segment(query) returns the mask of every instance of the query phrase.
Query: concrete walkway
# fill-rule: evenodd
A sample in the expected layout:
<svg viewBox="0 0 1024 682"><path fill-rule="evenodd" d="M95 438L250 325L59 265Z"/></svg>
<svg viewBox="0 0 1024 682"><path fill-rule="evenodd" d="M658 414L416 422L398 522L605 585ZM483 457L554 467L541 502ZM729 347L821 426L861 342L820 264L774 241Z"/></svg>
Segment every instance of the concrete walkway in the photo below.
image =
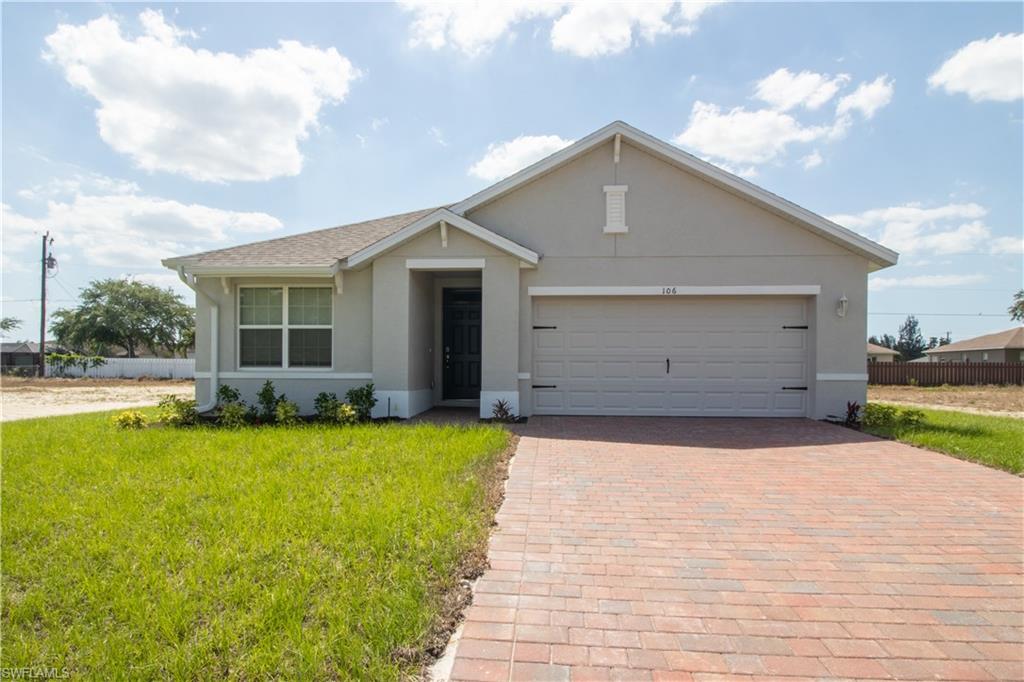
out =
<svg viewBox="0 0 1024 682"><path fill-rule="evenodd" d="M825 424L804 420L534 417L524 427L489 552L491 567L477 584L450 675L457 680L665 680L803 677L885 679L1024 679L1024 584L1022 580L1022 480L1009 474Z"/></svg>

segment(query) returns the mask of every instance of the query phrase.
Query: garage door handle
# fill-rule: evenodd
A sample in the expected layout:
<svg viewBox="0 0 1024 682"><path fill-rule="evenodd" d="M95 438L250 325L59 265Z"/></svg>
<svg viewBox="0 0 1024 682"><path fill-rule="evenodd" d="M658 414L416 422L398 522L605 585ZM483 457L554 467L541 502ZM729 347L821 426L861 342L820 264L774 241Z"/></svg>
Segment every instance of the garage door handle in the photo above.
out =
<svg viewBox="0 0 1024 682"><path fill-rule="evenodd" d="M546 389L548 388L553 389L558 387L555 385L532 385L532 388L537 389Z"/></svg>
<svg viewBox="0 0 1024 682"><path fill-rule="evenodd" d="M798 390L805 391L809 390L807 386L784 386L783 385L782 390Z"/></svg>
<svg viewBox="0 0 1024 682"><path fill-rule="evenodd" d="M799 329L806 330L808 329L808 325L784 325L783 324L782 329Z"/></svg>
<svg viewBox="0 0 1024 682"><path fill-rule="evenodd" d="M550 330L557 329L557 326L550 326L534 325L531 329L538 330Z"/></svg>
<svg viewBox="0 0 1024 682"><path fill-rule="evenodd" d="M670 372L670 358L666 358L666 374L669 374Z"/></svg>

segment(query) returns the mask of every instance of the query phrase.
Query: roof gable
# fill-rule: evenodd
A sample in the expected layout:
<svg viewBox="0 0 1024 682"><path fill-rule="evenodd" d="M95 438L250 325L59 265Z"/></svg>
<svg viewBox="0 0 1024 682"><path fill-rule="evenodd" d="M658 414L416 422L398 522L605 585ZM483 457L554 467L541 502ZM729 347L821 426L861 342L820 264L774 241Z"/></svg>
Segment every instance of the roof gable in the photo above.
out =
<svg viewBox="0 0 1024 682"><path fill-rule="evenodd" d="M534 180L561 167L618 135L633 145L684 170L694 173L703 179L786 219L868 259L878 269L894 265L898 259L897 253L825 218L784 199L652 136L617 120L575 143L449 207L455 213L464 214L497 199Z"/></svg>

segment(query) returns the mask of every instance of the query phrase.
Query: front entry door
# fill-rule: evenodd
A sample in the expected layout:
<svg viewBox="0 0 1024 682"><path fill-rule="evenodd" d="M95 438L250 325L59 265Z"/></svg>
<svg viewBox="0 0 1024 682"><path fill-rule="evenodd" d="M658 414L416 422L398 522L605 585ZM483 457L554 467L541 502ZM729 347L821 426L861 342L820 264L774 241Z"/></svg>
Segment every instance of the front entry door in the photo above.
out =
<svg viewBox="0 0 1024 682"><path fill-rule="evenodd" d="M479 399L480 393L481 359L481 289L443 289L443 399Z"/></svg>

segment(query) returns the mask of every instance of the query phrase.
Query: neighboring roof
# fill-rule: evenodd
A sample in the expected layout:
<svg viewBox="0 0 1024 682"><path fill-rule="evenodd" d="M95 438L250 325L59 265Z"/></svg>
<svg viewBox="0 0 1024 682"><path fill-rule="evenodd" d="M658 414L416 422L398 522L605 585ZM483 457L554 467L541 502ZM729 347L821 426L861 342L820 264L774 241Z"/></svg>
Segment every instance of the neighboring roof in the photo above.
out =
<svg viewBox="0 0 1024 682"><path fill-rule="evenodd" d="M684 170L697 174L705 180L867 258L875 270L893 265L899 260L897 253L829 220L620 121L615 121L569 146L444 210L465 219L466 213L556 169L616 136ZM436 208L411 212L368 221L164 260L163 265L172 268L184 267L193 274L243 273L246 269L263 272L274 270L285 272L292 269L333 274L346 259L361 262L367 260L356 255L365 250L376 256L387 249L372 248L377 243L442 209ZM489 231L492 235L523 249L520 245Z"/></svg>
<svg viewBox="0 0 1024 682"><path fill-rule="evenodd" d="M331 268L339 261L375 243L436 210L429 208L381 218L232 247L167 259L162 262L165 266L174 268L184 266L193 272L208 268L213 269L255 267L285 268L290 267L316 267Z"/></svg>
<svg viewBox="0 0 1024 682"><path fill-rule="evenodd" d="M26 353L37 352L33 349L25 342L2 342L0 345L0 352L7 353Z"/></svg>
<svg viewBox="0 0 1024 682"><path fill-rule="evenodd" d="M868 342L867 345L867 353L875 355L899 355L899 352L889 348Z"/></svg>
<svg viewBox="0 0 1024 682"><path fill-rule="evenodd" d="M834 242L868 258L878 269L895 265L898 259L898 253L726 171L621 121L615 121L563 149L454 205L448 207L455 213L464 214L552 171L618 135L629 142L679 167L697 174L713 184L794 222Z"/></svg>
<svg viewBox="0 0 1024 682"><path fill-rule="evenodd" d="M929 350L924 352L929 354L936 353L957 352L991 350L1008 349L1024 349L1024 325L1010 329L952 343Z"/></svg>

